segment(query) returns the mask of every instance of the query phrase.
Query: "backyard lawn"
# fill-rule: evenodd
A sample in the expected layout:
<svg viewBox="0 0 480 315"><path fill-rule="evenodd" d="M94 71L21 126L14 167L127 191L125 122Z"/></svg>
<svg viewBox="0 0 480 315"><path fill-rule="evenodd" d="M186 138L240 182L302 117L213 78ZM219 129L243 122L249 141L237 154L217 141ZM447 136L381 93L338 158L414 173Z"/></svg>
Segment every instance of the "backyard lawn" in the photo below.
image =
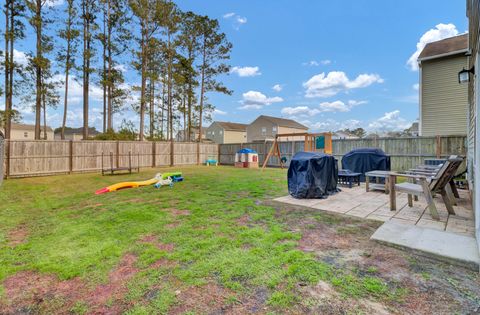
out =
<svg viewBox="0 0 480 315"><path fill-rule="evenodd" d="M286 171L278 169L269 169L264 172L226 167L190 167L170 169L147 169L138 174L102 177L98 174L83 174L6 180L0 190L0 313L42 314L63 313L189 314L314 313L329 314L414 313L459 314L480 312L480 278L478 273L425 258L372 242L368 239L380 223L327 214L273 202L273 198L286 195ZM149 179L157 172L182 170L186 181L158 189L151 186L94 196L95 190L119 181Z"/></svg>

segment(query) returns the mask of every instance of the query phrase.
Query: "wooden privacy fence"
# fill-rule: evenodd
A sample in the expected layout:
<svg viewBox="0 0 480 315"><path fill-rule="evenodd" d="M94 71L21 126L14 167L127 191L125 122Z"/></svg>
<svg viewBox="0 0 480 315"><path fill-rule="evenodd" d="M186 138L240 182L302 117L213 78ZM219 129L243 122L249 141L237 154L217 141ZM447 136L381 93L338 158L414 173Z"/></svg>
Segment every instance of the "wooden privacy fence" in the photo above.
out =
<svg viewBox="0 0 480 315"><path fill-rule="evenodd" d="M343 155L355 148L370 147L380 148L391 156L391 166L392 170L405 170L424 163L424 159L447 157L453 154L462 155L466 155L467 151L465 134L460 136L414 137L384 138L342 139L332 140L333 151L333 155L340 161ZM257 151L259 155L259 162L262 164L273 142L260 143L228 144L221 144L219 147L219 158L220 164L233 164L236 152L242 148L248 147ZM297 152L303 150L304 141L291 141L287 142L279 142L281 155L286 157L288 166L292 156ZM269 161L268 166L280 166L278 159L273 157Z"/></svg>
<svg viewBox="0 0 480 315"><path fill-rule="evenodd" d="M203 163L209 157L218 158L218 145L202 143L180 143L160 142L118 141L87 141L57 140L53 141L5 140L5 168L4 173L6 177L24 177L65 173L99 171L102 166L102 152L104 167L110 167L110 152L114 157L113 162L115 167L128 165L128 157L130 151L132 156L132 165L142 167L154 167L180 165L191 165Z"/></svg>

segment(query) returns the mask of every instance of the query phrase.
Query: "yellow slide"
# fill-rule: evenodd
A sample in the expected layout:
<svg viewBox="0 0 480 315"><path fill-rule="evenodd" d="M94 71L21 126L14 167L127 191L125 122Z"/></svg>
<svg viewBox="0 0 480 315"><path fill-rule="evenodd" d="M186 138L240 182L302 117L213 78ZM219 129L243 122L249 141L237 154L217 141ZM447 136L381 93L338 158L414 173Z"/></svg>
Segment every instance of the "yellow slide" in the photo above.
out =
<svg viewBox="0 0 480 315"><path fill-rule="evenodd" d="M127 188L134 188L156 184L159 180L157 178L153 178L148 180L142 181L123 182L114 184L107 187L102 188L96 191L95 194L101 194Z"/></svg>

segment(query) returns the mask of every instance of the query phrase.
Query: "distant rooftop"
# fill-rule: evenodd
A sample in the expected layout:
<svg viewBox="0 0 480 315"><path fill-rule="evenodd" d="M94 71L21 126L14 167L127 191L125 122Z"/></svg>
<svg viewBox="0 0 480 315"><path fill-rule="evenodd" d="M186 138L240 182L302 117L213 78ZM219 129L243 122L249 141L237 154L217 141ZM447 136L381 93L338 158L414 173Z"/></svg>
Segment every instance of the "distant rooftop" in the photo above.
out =
<svg viewBox="0 0 480 315"><path fill-rule="evenodd" d="M227 122L215 121L215 123L219 124L224 130L231 131L246 131L247 124L235 123L231 122Z"/></svg>
<svg viewBox="0 0 480 315"><path fill-rule="evenodd" d="M35 125L19 123L12 123L11 125L11 129L14 130L25 130L34 131L35 129ZM51 127L50 126L46 126L46 130L49 131L53 131ZM44 129L44 126L42 125L41 124L40 128L43 132Z"/></svg>
<svg viewBox="0 0 480 315"><path fill-rule="evenodd" d="M293 120L289 119L275 117L263 115L262 115L257 118L257 119L261 119L262 118L275 124L282 127L286 127L299 129L303 129L308 130L308 127L305 126Z"/></svg>
<svg viewBox="0 0 480 315"><path fill-rule="evenodd" d="M418 60L434 58L438 56L439 57L457 52L459 53L464 52L468 49L468 33L456 36L433 42L427 44L419 55Z"/></svg>

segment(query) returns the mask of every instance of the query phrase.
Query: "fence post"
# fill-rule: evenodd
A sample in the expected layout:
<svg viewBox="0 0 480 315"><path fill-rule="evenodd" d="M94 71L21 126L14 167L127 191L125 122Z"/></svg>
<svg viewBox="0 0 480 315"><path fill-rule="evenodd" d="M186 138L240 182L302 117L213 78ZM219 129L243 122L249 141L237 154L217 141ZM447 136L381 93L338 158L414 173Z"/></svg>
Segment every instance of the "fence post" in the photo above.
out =
<svg viewBox="0 0 480 315"><path fill-rule="evenodd" d="M69 173L71 174L73 170L73 140L69 140ZM102 158L103 160L103 157Z"/></svg>
<svg viewBox="0 0 480 315"><path fill-rule="evenodd" d="M156 145L155 141L152 141L152 167L153 169L156 165Z"/></svg>
<svg viewBox="0 0 480 315"><path fill-rule="evenodd" d="M116 144L116 168L119 168L119 142L117 139Z"/></svg>
<svg viewBox="0 0 480 315"><path fill-rule="evenodd" d="M174 166L174 145L173 136L170 141L170 166Z"/></svg>
<svg viewBox="0 0 480 315"><path fill-rule="evenodd" d="M5 157L6 155L5 168L6 166L5 174L5 178L9 178L10 174L10 161L11 145L11 141L10 139L6 139L6 147L5 149L6 153Z"/></svg>
<svg viewBox="0 0 480 315"><path fill-rule="evenodd" d="M436 158L440 158L441 156L441 137L442 136L438 135L436 137Z"/></svg>

